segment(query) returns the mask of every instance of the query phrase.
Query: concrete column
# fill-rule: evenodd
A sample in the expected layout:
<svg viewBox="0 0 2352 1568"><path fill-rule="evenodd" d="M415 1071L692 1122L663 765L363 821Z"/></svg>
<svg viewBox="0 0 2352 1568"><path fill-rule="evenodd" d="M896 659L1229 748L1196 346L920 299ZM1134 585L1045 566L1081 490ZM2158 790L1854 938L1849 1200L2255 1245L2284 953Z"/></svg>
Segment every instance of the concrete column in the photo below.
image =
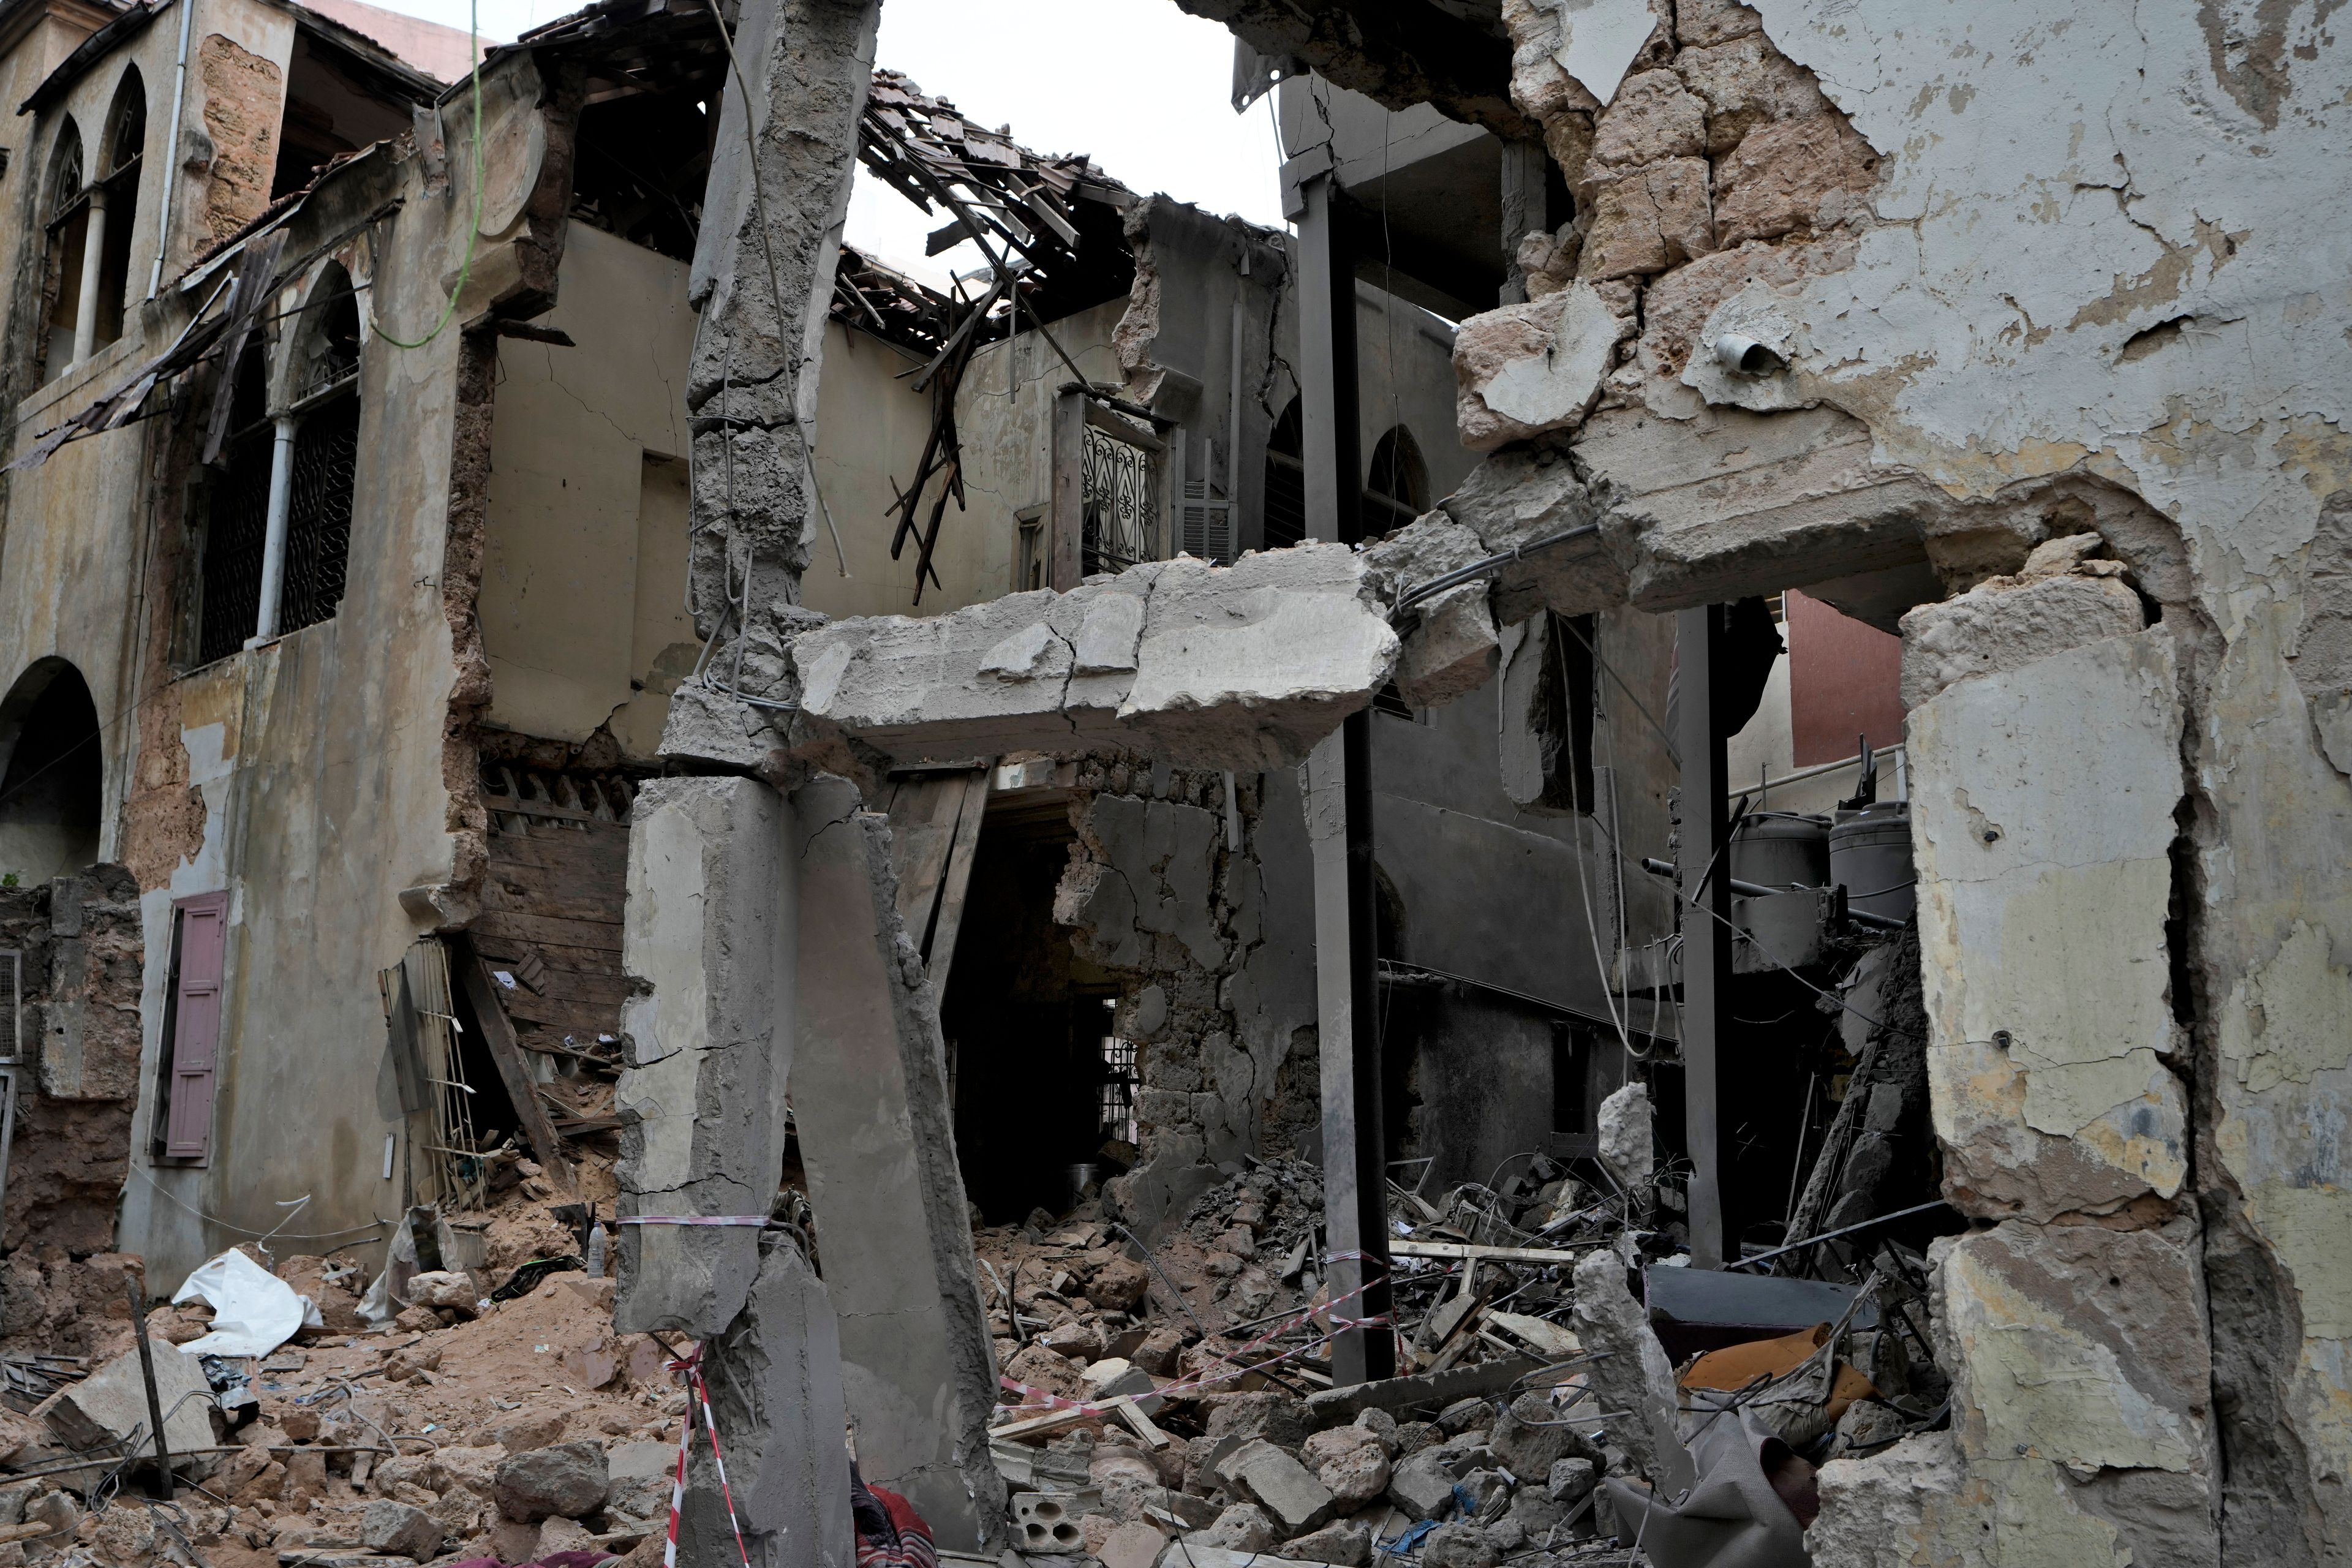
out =
<svg viewBox="0 0 2352 1568"><path fill-rule="evenodd" d="M841 1439L845 1414L837 1325L827 1290L791 1241L773 1232L763 1238L757 1276L742 1310L706 1349L705 1366L715 1415L724 1435L728 1472L754 1568L850 1568L856 1558L849 1500L848 1456ZM678 1563L721 1564L739 1562L722 1493L705 1444L697 1446L680 1525Z"/></svg>
<svg viewBox="0 0 2352 1568"><path fill-rule="evenodd" d="M956 1158L936 999L919 953L899 918L887 817L865 811L855 785L824 776L793 795L799 896L818 917L799 925L793 1100L828 1289L839 1315L845 1394L862 1470L868 1480L904 1492L932 1526L942 1549L976 1552L998 1544L1004 1487L990 1458L985 1426L994 1403L996 1372L979 1289L963 1186Z"/></svg>
<svg viewBox="0 0 2352 1568"><path fill-rule="evenodd" d="M1951 1428L1822 1472L1823 1511L1809 1543L1821 1563L1916 1561L2183 1564L2221 1561L2214 1526L2213 1382L2199 1210L2187 1197L2189 1144L2182 1032L2172 1016L2166 922L2183 776L2181 672L2164 628L2108 636L2065 618L2070 581L1978 591L1906 619L1906 670L1929 1077L1947 1198L1978 1225L1932 1251L1936 1331L1951 1378ZM1932 623L1972 617L1978 646L2013 649L2072 633L2091 640L1990 673L1956 660L1962 679L1925 668L1956 641ZM2137 606L2118 584L2116 617L2137 623Z"/></svg>
<svg viewBox="0 0 2352 1568"><path fill-rule="evenodd" d="M106 230L107 194L103 187L96 187L89 193L85 231L72 357L77 363L87 360L94 350L100 291L100 279Z"/></svg>
<svg viewBox="0 0 2352 1568"><path fill-rule="evenodd" d="M615 1093L622 1128L622 1215L765 1215L781 1175L786 1124L784 1092L793 1047L792 952L795 935L794 823L792 806L768 784L741 777L684 777L650 781L640 789L632 814L623 965L634 990L622 1013L625 1067ZM727 1329L748 1301L760 1264L757 1228L621 1226L616 1326L625 1332L670 1328L704 1338Z"/></svg>
<svg viewBox="0 0 2352 1568"><path fill-rule="evenodd" d="M1385 1167L1378 1023L1378 977L1372 935L1373 900L1369 758L1368 714L1359 714L1317 747L1307 763L1306 817L1313 865L1321 1128L1324 1144L1326 1237L1332 1258L1328 1277L1334 1298L1363 1289L1340 1315L1360 1319L1387 1314L1392 1296L1386 1280ZM1394 1339L1386 1331L1352 1331L1332 1344L1333 1382L1341 1385L1394 1375Z"/></svg>
<svg viewBox="0 0 2352 1568"><path fill-rule="evenodd" d="M267 504L266 529L257 623L253 644L264 642L278 636L282 597L290 508L291 468L299 419L283 415L275 420L270 482Z"/></svg>

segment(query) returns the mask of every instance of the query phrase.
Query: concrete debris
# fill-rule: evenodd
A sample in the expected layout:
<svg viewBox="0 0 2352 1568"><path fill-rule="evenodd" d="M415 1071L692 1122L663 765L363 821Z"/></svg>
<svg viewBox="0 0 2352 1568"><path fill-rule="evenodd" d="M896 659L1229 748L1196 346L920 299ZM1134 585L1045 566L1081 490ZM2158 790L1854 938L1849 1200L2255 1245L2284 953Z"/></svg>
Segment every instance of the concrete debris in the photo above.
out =
<svg viewBox="0 0 2352 1568"><path fill-rule="evenodd" d="M1484 452L1549 432L1570 430L1580 425L1601 393L1604 378L1613 364L1615 344L1633 336L1633 322L1621 321L1589 281L1580 280L1564 289L1470 318L1461 324L1454 342L1454 363L1459 391L1458 424L1464 446Z"/></svg>
<svg viewBox="0 0 2352 1568"><path fill-rule="evenodd" d="M1229 568L1189 559L1147 563L1064 594L1022 593L927 619L870 616L807 633L793 647L805 721L835 728L902 761L1061 748L1130 739L1143 750L1186 765L1254 772L1295 763L1348 714L1366 705L1388 678L1399 647L1382 608L1366 590L1362 561L1342 545L1311 545L1245 558Z"/></svg>

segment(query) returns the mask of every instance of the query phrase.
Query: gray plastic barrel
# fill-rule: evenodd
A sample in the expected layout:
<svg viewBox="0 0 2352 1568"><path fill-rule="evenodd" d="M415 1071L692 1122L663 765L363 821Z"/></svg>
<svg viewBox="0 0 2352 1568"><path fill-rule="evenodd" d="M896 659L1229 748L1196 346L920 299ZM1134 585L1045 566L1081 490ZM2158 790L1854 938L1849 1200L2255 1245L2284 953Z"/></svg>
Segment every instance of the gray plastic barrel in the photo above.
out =
<svg viewBox="0 0 2352 1568"><path fill-rule="evenodd" d="M1844 817L1829 833L1830 879L1847 888L1848 909L1897 920L1909 920L1916 908L1916 881L1907 801L1879 802Z"/></svg>
<svg viewBox="0 0 2352 1568"><path fill-rule="evenodd" d="M1821 816L1760 811L1743 818L1733 836L1729 852L1730 875L1736 879L1781 889L1799 887L1812 889L1827 885L1830 876L1830 819Z"/></svg>

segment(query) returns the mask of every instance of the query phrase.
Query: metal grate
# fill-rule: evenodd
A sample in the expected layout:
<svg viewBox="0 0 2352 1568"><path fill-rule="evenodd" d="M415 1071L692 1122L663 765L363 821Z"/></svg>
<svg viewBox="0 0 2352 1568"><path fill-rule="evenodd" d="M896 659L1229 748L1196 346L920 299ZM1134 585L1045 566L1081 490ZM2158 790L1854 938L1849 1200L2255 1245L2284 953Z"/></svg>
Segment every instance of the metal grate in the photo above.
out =
<svg viewBox="0 0 2352 1568"><path fill-rule="evenodd" d="M22 1059L21 950L0 950L0 1064L13 1064Z"/></svg>
<svg viewBox="0 0 2352 1568"><path fill-rule="evenodd" d="M212 489L205 538L197 662L209 663L236 652L256 632L271 466L271 434L267 425L240 441L230 453L228 476Z"/></svg>
<svg viewBox="0 0 2352 1568"><path fill-rule="evenodd" d="M1084 430L1082 447L1082 574L1118 571L1155 557L1157 518L1150 453L1088 425Z"/></svg>
<svg viewBox="0 0 2352 1568"><path fill-rule="evenodd" d="M345 589L358 446L360 403L356 397L342 397L305 416L296 438L289 515L285 578L278 625L283 634L333 617Z"/></svg>
<svg viewBox="0 0 2352 1568"><path fill-rule="evenodd" d="M1103 1136L1132 1143L1137 1141L1135 1102L1137 1048L1134 1042L1108 1035L1101 1039L1101 1058L1105 1075L1100 1089L1098 1130Z"/></svg>

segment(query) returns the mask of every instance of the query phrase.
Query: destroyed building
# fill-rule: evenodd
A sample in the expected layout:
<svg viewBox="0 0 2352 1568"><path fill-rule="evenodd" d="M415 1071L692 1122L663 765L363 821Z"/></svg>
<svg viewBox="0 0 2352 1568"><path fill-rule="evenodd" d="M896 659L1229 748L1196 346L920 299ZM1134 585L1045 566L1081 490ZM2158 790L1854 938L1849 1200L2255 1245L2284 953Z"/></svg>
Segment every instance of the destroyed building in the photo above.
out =
<svg viewBox="0 0 2352 1568"><path fill-rule="evenodd" d="M1213 215L968 119L874 57L877 4L606 2L495 47L349 0L20 0L0 11L8 449L0 502L0 1327L26 1479L0 1552L528 1561L562 1547L658 1561L668 1464L643 1450L709 1399L732 1492L697 1449L678 1539L683 1560L848 1563L851 1473L907 1497L949 1553L1155 1562L1696 1562L1735 1539L1755 1562L2333 1562L2346 1554L2347 963L2336 951L2347 773L2341 247L2331 243L2347 68L2322 5L2147 15L1707 0L1177 1L1234 33L1236 108L1275 95L1286 228ZM163 1300L241 1244L331 1312L302 1358L213 1373L224 1505L132 1541L107 1500L143 1451L114 1295ZM988 260L945 289L842 241L857 167ZM552 1426L437 1386L453 1357L525 1368L544 1320L573 1403ZM462 1443L328 1426L304 1405L366 1368ZM569 1274L604 1220L618 1288Z"/></svg>

